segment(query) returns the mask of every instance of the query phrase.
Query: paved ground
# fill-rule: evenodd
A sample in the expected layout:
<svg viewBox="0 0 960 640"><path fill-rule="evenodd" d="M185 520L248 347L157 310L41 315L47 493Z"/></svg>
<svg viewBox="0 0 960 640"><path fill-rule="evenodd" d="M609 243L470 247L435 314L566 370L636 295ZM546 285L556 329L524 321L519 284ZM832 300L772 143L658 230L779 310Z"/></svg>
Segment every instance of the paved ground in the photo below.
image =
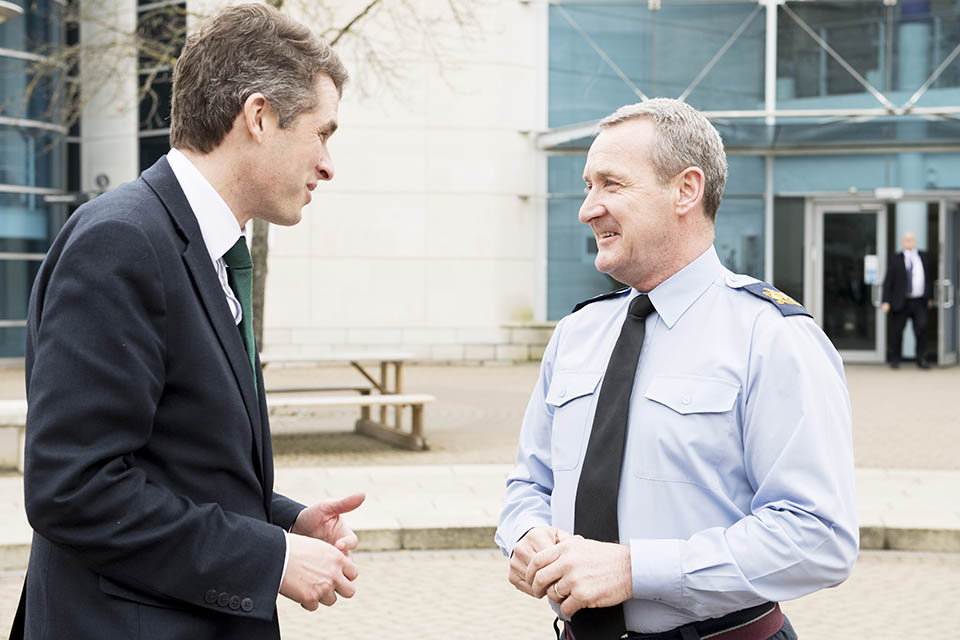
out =
<svg viewBox="0 0 960 640"><path fill-rule="evenodd" d="M429 452L402 452L349 432L356 411L349 409L272 420L279 465L325 466L330 465L512 463L516 450L517 434L530 393L538 373L538 364L502 367L444 367L412 366L405 369L405 389L432 393L439 400L425 410ZM960 367L922 371L908 365L897 371L877 365L851 365L846 368L853 409L855 454L857 467L960 470ZM359 378L355 372L347 368L292 368L267 370L268 382L276 384L330 383ZM323 436L283 436L285 430L304 423L324 432Z"/></svg>
<svg viewBox="0 0 960 640"><path fill-rule="evenodd" d="M330 639L353 640L386 637L397 640L500 638L507 640L552 640L552 615L546 604L518 593L506 582L506 562L494 551L436 551L355 554L361 573L356 597L312 613L281 597L278 604L284 640ZM929 555L888 552L863 552L852 576L844 585L784 604L784 610L804 640L851 638L888 639L950 637L960 625L960 614L955 601L960 585L960 554ZM0 638L7 635L22 581L22 572L0 572Z"/></svg>
<svg viewBox="0 0 960 640"><path fill-rule="evenodd" d="M435 395L438 401L425 410L426 433L431 450L426 452L404 452L350 432L357 412L350 408L276 417L272 421L278 465L315 466L339 465L509 463L513 461L520 422L539 369L536 363L513 366L409 366L405 368L405 389L412 392L426 392ZM878 365L849 365L846 369L853 408L856 463L858 467L960 470L960 396L960 367L922 371L908 365L897 371ZM292 367L266 369L267 384L362 383L359 374L349 367ZM0 399L24 397L22 368L0 368ZM285 436L283 432L305 426L321 433L309 436Z"/></svg>

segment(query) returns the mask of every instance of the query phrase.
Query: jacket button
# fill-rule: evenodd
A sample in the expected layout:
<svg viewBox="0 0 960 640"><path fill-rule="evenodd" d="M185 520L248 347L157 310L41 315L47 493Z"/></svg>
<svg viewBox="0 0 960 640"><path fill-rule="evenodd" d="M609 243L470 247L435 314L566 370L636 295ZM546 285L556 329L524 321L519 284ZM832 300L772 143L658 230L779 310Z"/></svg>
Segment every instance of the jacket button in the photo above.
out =
<svg viewBox="0 0 960 640"><path fill-rule="evenodd" d="M209 604L216 603L218 594L215 589L210 589L205 593L204 598L205 602Z"/></svg>
<svg viewBox="0 0 960 640"><path fill-rule="evenodd" d="M254 606L253 600L250 598L243 598L240 604L241 608L244 612L249 612L253 610Z"/></svg>
<svg viewBox="0 0 960 640"><path fill-rule="evenodd" d="M229 603L229 608L233 610L238 610L241 605L241 597L235 595L230 598Z"/></svg>
<svg viewBox="0 0 960 640"><path fill-rule="evenodd" d="M562 386L558 394L559 397L562 398L566 396L566 388Z"/></svg>
<svg viewBox="0 0 960 640"><path fill-rule="evenodd" d="M221 592L218 596L217 600L217 604L222 607L228 606L230 597L226 592Z"/></svg>

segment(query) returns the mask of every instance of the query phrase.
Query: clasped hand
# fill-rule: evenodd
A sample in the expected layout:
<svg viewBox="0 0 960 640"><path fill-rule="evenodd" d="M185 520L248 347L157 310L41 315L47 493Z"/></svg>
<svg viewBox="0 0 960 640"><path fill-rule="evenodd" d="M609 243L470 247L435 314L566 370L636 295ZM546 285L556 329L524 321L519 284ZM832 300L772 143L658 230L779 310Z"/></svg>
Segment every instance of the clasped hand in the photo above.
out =
<svg viewBox="0 0 960 640"><path fill-rule="evenodd" d="M289 559L280 589L281 594L301 604L303 608L314 612L320 604L331 607L337 600L337 595L350 599L355 593L353 582L357 577L358 569L350 557L351 551L357 547L358 541L356 534L346 525L341 515L360 507L366 495L357 493L344 498L317 503L303 510L299 515L287 538L289 549Z"/></svg>
<svg viewBox="0 0 960 640"><path fill-rule="evenodd" d="M509 581L519 590L536 598L548 597L559 604L563 617L569 618L582 608L609 607L632 598L632 576L629 547L615 543L598 542L551 527L537 527L529 531L516 545L510 562Z"/></svg>

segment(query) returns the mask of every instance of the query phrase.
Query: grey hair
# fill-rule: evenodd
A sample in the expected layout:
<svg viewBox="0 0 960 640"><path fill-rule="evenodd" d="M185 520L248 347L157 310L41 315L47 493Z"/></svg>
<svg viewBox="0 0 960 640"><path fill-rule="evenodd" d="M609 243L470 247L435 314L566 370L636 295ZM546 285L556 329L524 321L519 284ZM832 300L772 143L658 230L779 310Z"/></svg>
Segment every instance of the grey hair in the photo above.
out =
<svg viewBox="0 0 960 640"><path fill-rule="evenodd" d="M650 149L650 159L660 181L664 184L688 167L698 167L703 171L705 178L703 202L706 216L714 221L722 199L727 175L727 162L722 139L716 129L704 115L689 105L676 99L654 98L639 103L623 106L599 122L596 133L630 120L648 118L654 123L656 134L655 140Z"/></svg>

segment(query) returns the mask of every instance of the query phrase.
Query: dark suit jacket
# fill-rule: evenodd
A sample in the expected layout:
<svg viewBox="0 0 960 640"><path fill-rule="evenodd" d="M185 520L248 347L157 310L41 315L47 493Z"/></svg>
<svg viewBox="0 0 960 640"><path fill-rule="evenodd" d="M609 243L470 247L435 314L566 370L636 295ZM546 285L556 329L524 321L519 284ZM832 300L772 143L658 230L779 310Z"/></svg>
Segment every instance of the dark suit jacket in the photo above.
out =
<svg viewBox="0 0 960 640"><path fill-rule="evenodd" d="M906 300L907 280L906 269L904 259L904 254L901 252L894 255L889 261L883 284L883 296L882 301L889 303L892 311L899 311L903 309ZM934 278L935 278L934 268L930 263L927 253L923 251L918 252L923 267L925 278L925 285L923 298L925 302L933 299Z"/></svg>
<svg viewBox="0 0 960 640"><path fill-rule="evenodd" d="M164 157L137 179L80 207L59 233L35 281L28 317L26 367L28 402L24 483L27 516L35 531L25 586L25 637L30 639L221 638L277 638L276 600L284 559L284 533L304 506L273 493L272 451L262 381L254 376L194 215Z"/></svg>

